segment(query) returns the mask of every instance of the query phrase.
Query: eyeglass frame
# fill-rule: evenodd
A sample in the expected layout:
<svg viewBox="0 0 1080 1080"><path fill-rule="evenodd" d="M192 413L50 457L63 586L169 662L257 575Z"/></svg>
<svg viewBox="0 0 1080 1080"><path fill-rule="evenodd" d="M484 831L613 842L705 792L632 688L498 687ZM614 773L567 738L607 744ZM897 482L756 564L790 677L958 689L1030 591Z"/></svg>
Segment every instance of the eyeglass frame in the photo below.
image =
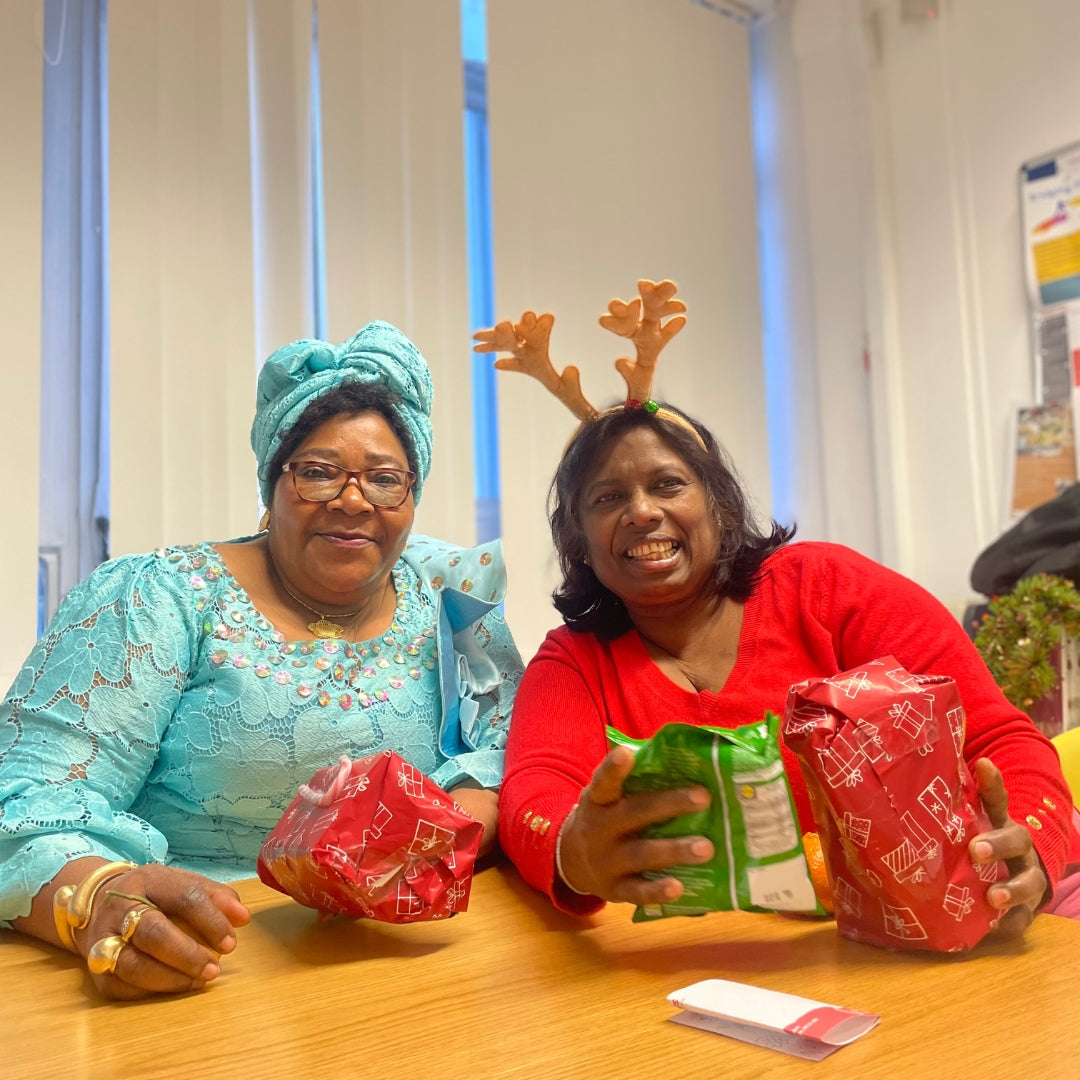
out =
<svg viewBox="0 0 1080 1080"><path fill-rule="evenodd" d="M331 462L327 462L316 459L299 459L283 463L282 473L291 473L294 491L301 500L318 504L325 504L340 498L350 481L355 479L359 490L364 499L377 509L398 509L403 505L414 488L416 477L413 472L389 466L374 467L362 470L347 470ZM338 492L326 499L312 499L301 494L297 485L296 467L309 464L322 466L338 470L345 475ZM364 486L363 478L367 473L394 473L406 478L405 491L400 502L393 504L378 503L371 499Z"/></svg>

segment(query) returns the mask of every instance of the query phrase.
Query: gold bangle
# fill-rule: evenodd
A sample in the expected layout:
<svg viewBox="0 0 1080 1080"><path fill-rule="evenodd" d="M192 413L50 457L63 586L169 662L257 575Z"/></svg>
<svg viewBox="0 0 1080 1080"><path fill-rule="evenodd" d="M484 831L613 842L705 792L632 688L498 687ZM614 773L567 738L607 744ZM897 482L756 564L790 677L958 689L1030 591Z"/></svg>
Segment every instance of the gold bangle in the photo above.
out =
<svg viewBox="0 0 1080 1080"><path fill-rule="evenodd" d="M106 881L136 868L137 864L129 861L118 861L105 864L90 872L77 886L67 905L69 922L75 930L85 928L90 920L94 901L98 891Z"/></svg>
<svg viewBox="0 0 1080 1080"><path fill-rule="evenodd" d="M54 920L58 935L65 947L78 953L73 931L85 928L89 923L95 898L102 885L112 878L136 868L138 864L128 861L116 861L104 864L94 869L76 886L65 885L56 890L53 899Z"/></svg>
<svg viewBox="0 0 1080 1080"><path fill-rule="evenodd" d="M76 889L73 885L63 885L53 893L53 917L57 934L64 948L77 953L77 949L72 928L67 917L67 904Z"/></svg>

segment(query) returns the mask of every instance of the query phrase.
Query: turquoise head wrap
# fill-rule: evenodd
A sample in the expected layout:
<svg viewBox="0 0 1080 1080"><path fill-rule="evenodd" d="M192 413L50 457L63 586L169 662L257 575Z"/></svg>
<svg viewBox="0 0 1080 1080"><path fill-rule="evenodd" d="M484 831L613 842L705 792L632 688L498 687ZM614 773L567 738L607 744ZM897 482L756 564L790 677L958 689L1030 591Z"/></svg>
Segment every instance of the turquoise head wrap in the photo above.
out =
<svg viewBox="0 0 1080 1080"><path fill-rule="evenodd" d="M266 361L258 376L256 410L250 440L258 462L258 476L263 503L269 505L276 478L269 475L270 464L280 445L281 435L294 425L308 405L343 382L380 383L401 399L395 411L412 438L414 459L409 466L416 475L414 497L417 502L430 468L433 438L430 416L433 392L429 366L415 345L392 324L377 321L369 323L349 340L337 346L318 340L302 339L278 349Z"/></svg>

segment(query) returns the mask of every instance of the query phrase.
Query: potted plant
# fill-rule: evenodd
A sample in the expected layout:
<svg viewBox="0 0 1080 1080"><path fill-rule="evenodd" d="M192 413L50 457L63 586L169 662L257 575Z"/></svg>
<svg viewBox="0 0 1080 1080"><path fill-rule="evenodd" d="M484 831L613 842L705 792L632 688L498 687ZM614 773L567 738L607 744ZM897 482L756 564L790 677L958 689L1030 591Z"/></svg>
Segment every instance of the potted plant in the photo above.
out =
<svg viewBox="0 0 1080 1080"><path fill-rule="evenodd" d="M1070 581L1060 576L1041 574L1020 580L1011 593L992 598L974 641L989 670L1009 701L1031 716L1047 735L1062 731L1064 708L1060 686L1063 667L1063 640L1080 639L1080 594Z"/></svg>

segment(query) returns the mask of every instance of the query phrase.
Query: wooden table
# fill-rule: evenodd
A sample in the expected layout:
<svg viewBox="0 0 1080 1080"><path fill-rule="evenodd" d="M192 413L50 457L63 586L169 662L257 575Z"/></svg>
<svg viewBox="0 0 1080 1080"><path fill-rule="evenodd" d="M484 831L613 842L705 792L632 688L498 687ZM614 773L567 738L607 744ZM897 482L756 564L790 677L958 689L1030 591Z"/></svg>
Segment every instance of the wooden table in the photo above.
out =
<svg viewBox="0 0 1080 1080"><path fill-rule="evenodd" d="M578 921L558 914L507 866L496 866L477 876L468 912L448 922L393 926L363 921L316 925L313 913L252 880L236 886L255 914L218 980L200 994L126 1004L102 1003L76 959L9 932L0 932L0 1077L141 1080L163 1077L261 1080L370 1077L430 1080L502 1078L616 1080L778 1080L795 1077L901 1080L1035 1077L1039 1080L1071 1080L1080 1075L1080 922L1042 915L1020 943L983 945L966 958L892 953L839 939L832 923L733 912L632 925L628 906L610 906L597 917ZM706 977L724 977L882 1014L874 1031L817 1064L667 1022L676 1011L664 1000L669 992Z"/></svg>

